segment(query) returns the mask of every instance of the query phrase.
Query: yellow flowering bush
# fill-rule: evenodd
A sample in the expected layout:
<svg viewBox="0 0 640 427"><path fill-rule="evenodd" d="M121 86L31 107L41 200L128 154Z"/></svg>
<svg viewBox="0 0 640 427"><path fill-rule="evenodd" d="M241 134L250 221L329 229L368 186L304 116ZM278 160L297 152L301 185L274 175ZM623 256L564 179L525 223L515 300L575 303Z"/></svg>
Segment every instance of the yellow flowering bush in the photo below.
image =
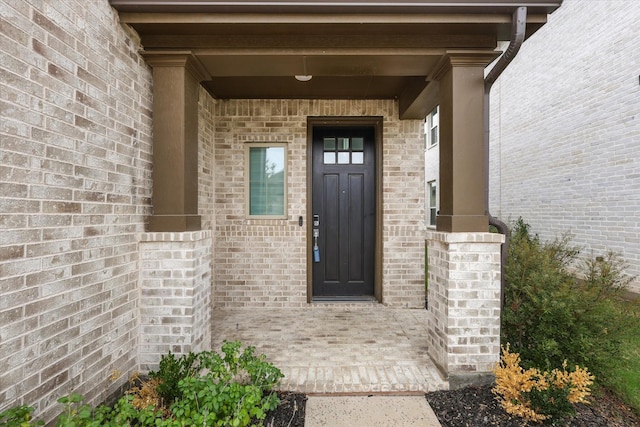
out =
<svg viewBox="0 0 640 427"><path fill-rule="evenodd" d="M587 370L576 365L573 371L567 371L567 362L563 363L562 369L554 369L549 372L540 370L536 368L522 369L519 353L511 353L508 343L502 350L501 360L494 369L496 384L492 390L507 413L514 415L536 422L542 422L554 424L575 416L574 403L588 403L587 399L590 394L590 387L593 383L594 377Z"/></svg>

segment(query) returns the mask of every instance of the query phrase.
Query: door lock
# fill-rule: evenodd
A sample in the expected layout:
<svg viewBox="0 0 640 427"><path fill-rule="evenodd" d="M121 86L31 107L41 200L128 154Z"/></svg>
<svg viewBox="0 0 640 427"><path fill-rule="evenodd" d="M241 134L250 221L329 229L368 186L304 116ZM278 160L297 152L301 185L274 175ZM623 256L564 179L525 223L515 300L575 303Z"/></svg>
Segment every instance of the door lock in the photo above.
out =
<svg viewBox="0 0 640 427"><path fill-rule="evenodd" d="M320 261L320 253L318 243L319 233L319 229L315 228L313 230L313 237L314 241L313 250L313 258L315 263L321 262ZM314 217L314 221L315 223L315 219Z"/></svg>

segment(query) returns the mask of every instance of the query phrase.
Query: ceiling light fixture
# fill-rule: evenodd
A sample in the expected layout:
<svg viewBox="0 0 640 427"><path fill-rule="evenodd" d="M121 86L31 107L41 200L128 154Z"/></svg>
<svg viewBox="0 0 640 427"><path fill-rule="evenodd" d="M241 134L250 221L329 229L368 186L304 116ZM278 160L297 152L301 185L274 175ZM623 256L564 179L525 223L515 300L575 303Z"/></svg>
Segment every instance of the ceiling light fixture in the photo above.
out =
<svg viewBox="0 0 640 427"><path fill-rule="evenodd" d="M307 73L306 60L306 56L303 56L302 60L303 62L303 73L305 74L298 75L294 75L295 79L301 82L307 82L311 80L313 76L308 74Z"/></svg>

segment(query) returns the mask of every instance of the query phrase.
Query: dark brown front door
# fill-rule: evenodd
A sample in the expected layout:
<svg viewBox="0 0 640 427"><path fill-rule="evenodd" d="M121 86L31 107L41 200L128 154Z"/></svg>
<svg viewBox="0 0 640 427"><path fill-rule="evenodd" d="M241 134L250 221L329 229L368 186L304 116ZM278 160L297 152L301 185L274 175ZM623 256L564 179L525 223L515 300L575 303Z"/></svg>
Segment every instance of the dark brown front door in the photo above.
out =
<svg viewBox="0 0 640 427"><path fill-rule="evenodd" d="M313 216L311 246L313 262L313 297L317 299L326 298L362 299L372 298L374 291L376 202L375 197L375 127L337 127L314 127L313 132L312 210Z"/></svg>

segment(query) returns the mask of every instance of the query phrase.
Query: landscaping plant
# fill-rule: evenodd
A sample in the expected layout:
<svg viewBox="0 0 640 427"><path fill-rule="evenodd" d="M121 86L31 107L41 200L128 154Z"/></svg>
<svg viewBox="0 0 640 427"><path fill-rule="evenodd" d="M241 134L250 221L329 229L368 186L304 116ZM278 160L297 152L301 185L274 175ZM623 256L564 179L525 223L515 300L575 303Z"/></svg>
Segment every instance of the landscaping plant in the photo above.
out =
<svg viewBox="0 0 640 427"><path fill-rule="evenodd" d="M575 416L574 403L588 403L587 398L590 394L590 387L593 382L593 377L586 369L575 366L574 370L568 372L566 362L563 363L562 368L545 371L535 368L523 369L520 363L520 357L518 353L511 353L508 345L502 348L501 361L494 371L496 384L493 390L504 409L509 413L536 422L542 422L553 425L565 425L567 420Z"/></svg>
<svg viewBox="0 0 640 427"><path fill-rule="evenodd" d="M58 400L65 409L56 421L56 427L103 427L144 426L167 427L198 426L222 426L243 427L251 424L260 425L270 411L275 409L280 401L273 389L283 376L280 370L266 361L264 355L256 356L254 347L246 347L242 352L240 342L225 342L222 347L222 356L210 350L177 357L171 353L163 356L157 372L151 372L149 380L144 380L135 375L131 378L132 388L111 407L103 405L94 408L83 402L83 396L75 392ZM44 424L32 420L33 407L20 406L0 412L0 427L27 427Z"/></svg>
<svg viewBox="0 0 640 427"><path fill-rule="evenodd" d="M27 427L44 425L44 421L33 420L32 414L35 408L24 405L13 407L0 412L0 427Z"/></svg>
<svg viewBox="0 0 640 427"><path fill-rule="evenodd" d="M529 226L520 218L513 227L506 271L502 325L502 342L510 344L512 349L519 353L525 368L531 367L548 370L561 366L565 360L571 366L587 366L604 385L608 380L607 374L619 360L618 355L630 327L638 322L634 306L620 298L631 279L622 274L624 266L619 257L612 252L603 257L580 263L576 260L580 250L570 245L570 239L567 235L548 243L542 242L537 235L531 235Z"/></svg>
<svg viewBox="0 0 640 427"><path fill-rule="evenodd" d="M280 401L277 395L271 391L284 375L279 370L265 360L264 356L255 356L253 347L247 347L240 353L240 342L226 342L222 347L223 357L214 352L203 352L198 355L199 366L205 373L198 376L192 376L182 379L178 385L183 397L171 405L170 410L178 420L186 417L196 425L219 426L248 426L253 419L263 420L269 411L275 409Z"/></svg>
<svg viewBox="0 0 640 427"><path fill-rule="evenodd" d="M174 354L169 351L168 355L163 355L159 363L159 367L158 371L151 371L148 376L153 379L157 379L157 392L167 405L173 402L183 395L178 386L180 380L191 377L197 374L198 370L198 355L191 352L176 359Z"/></svg>
<svg viewBox="0 0 640 427"><path fill-rule="evenodd" d="M502 342L507 344L496 372L496 386L494 390L506 411L535 421L561 424L574 415L574 403L587 399L592 380L596 379L599 385L611 388L616 382L616 373L624 362L620 355L630 341L629 334L640 329L637 306L621 297L632 279L623 274L625 265L613 251L601 257L579 261L580 250L570 244L570 236L566 234L550 242L544 242L530 232L530 226L518 218L512 229L508 260L505 273L504 305L502 315ZM566 370L567 365L575 367L571 372ZM591 376L586 367L596 376Z"/></svg>

